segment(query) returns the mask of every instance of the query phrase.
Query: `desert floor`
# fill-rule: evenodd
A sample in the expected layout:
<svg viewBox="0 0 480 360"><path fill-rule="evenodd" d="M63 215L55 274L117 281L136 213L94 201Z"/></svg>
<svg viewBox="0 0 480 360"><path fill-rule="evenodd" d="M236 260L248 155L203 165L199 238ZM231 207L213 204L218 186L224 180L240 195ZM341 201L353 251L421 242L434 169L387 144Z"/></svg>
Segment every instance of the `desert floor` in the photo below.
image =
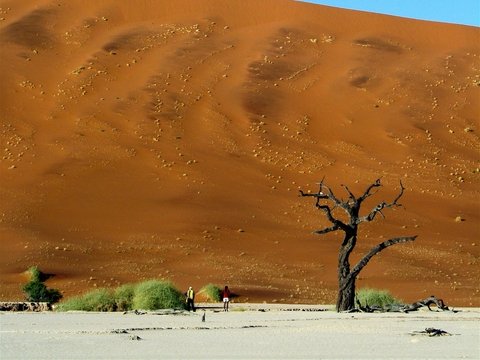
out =
<svg viewBox="0 0 480 360"><path fill-rule="evenodd" d="M210 306L193 313L151 312L142 315L115 313L0 313L1 334L0 351L2 359L160 359L198 359L202 358L269 359L295 358L310 359L478 359L480 354L480 308L462 308L459 313L420 311L408 314L398 313L373 314L357 313L335 313L330 306L315 306L248 304L232 304L231 311L227 313ZM432 337L414 333L423 331L427 328L442 329L452 335ZM205 322L200 321L205 312Z"/></svg>

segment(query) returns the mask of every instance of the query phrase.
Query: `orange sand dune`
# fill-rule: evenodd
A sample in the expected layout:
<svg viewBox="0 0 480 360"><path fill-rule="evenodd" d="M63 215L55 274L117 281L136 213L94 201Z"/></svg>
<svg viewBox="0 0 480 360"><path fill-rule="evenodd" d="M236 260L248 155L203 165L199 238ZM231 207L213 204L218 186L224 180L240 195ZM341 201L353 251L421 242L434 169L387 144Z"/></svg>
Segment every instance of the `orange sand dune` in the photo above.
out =
<svg viewBox="0 0 480 360"><path fill-rule="evenodd" d="M47 284L60 289L66 297L98 287L111 287L154 277L169 279L182 289L192 284L197 289L208 283L227 284L246 301L270 301L307 303L334 302L336 294L336 257L342 234L315 235L311 232L329 225L308 199L298 197L298 189L315 191L321 178L339 195L344 196L343 183L358 194L380 176L385 187L365 205L367 210L384 200L394 200L401 179L407 189L402 201L404 208L385 212L386 216L364 226L354 261L374 245L392 236L420 235L414 243L393 246L372 260L360 277L358 286L384 288L408 302L433 294L456 306L480 306L479 265L479 204L480 32L479 28L424 22L343 10L285 0L145 0L141 1L3 0L0 8L1 75L0 120L0 233L3 251L0 256L0 300L21 298L22 273L33 264L54 275Z"/></svg>

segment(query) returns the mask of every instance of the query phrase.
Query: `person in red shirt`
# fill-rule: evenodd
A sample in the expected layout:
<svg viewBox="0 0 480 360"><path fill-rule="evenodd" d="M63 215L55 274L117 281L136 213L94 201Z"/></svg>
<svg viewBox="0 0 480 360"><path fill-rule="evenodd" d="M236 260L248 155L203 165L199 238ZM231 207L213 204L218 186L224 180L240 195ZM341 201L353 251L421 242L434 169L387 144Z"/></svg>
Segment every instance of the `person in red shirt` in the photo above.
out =
<svg viewBox="0 0 480 360"><path fill-rule="evenodd" d="M226 285L222 293L223 300L224 306L224 311L228 311L229 309L230 294L230 290L229 289Z"/></svg>

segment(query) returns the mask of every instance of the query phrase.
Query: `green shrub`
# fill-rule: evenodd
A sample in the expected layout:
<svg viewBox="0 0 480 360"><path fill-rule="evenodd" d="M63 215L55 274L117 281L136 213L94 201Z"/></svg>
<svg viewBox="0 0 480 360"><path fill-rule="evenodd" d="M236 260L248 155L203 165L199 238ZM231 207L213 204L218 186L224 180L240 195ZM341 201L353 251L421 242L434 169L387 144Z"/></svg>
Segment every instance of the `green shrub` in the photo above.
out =
<svg viewBox="0 0 480 360"><path fill-rule="evenodd" d="M208 301L217 302L222 301L221 294L222 296L222 292L221 288L211 283L206 285L200 289L199 294L203 294L208 300Z"/></svg>
<svg viewBox="0 0 480 360"><path fill-rule="evenodd" d="M56 309L58 311L90 311L87 307L86 303L83 298L83 296L77 296L68 299L59 303Z"/></svg>
<svg viewBox="0 0 480 360"><path fill-rule="evenodd" d="M26 301L37 302L42 302L55 303L59 301L62 297L60 291L56 289L48 289L43 282L33 281L28 282L23 288L23 290L26 296Z"/></svg>
<svg viewBox="0 0 480 360"><path fill-rule="evenodd" d="M24 285L22 289L25 295L27 301L37 302L41 302L56 303L63 297L59 290L55 289L48 289L43 282L49 277L41 271L35 266L28 269L30 276L30 281Z"/></svg>
<svg viewBox="0 0 480 360"><path fill-rule="evenodd" d="M356 299L360 302L361 306L372 306L387 307L401 304L401 301L395 298L386 290L382 290L366 288L361 288L356 294Z"/></svg>
<svg viewBox="0 0 480 360"><path fill-rule="evenodd" d="M135 292L136 284L126 284L117 288L114 292L114 297L116 305L118 311L127 311L133 309L133 299Z"/></svg>
<svg viewBox="0 0 480 360"><path fill-rule="evenodd" d="M77 310L82 311L115 311L117 307L113 293L106 289L102 288L90 292L80 296L74 297L58 305L58 310L61 311Z"/></svg>
<svg viewBox="0 0 480 360"><path fill-rule="evenodd" d="M27 271L30 277L30 281L33 282L42 282L47 279L45 279L45 275L41 272L37 266L31 266Z"/></svg>
<svg viewBox="0 0 480 360"><path fill-rule="evenodd" d="M83 311L126 311L134 309L138 309L151 310L169 308L185 308L184 296L169 282L157 280L150 280L137 284L125 284L112 291L105 289L98 289L80 296L71 298L59 304L58 311L70 311L74 310Z"/></svg>
<svg viewBox="0 0 480 360"><path fill-rule="evenodd" d="M157 280L150 280L141 283L136 286L132 304L134 309L151 310L173 308L185 308L185 304L184 297L170 282Z"/></svg>

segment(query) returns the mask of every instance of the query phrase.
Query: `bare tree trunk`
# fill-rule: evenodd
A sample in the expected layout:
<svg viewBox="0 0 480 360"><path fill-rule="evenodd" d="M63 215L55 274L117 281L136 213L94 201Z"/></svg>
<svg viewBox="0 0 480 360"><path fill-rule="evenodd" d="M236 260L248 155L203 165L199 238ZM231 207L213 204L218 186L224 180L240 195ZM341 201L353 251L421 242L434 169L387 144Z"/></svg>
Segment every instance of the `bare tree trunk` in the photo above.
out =
<svg viewBox="0 0 480 360"><path fill-rule="evenodd" d="M337 312L349 311L355 308L355 278L352 278L348 281L346 281L342 284L340 284L339 289L336 307Z"/></svg>
<svg viewBox="0 0 480 360"><path fill-rule="evenodd" d="M345 235L345 237L339 252L338 265L338 283L339 287L336 308L337 312L350 310L355 307L355 282L356 278L351 276L349 257L356 244L356 236L357 228L353 226Z"/></svg>

